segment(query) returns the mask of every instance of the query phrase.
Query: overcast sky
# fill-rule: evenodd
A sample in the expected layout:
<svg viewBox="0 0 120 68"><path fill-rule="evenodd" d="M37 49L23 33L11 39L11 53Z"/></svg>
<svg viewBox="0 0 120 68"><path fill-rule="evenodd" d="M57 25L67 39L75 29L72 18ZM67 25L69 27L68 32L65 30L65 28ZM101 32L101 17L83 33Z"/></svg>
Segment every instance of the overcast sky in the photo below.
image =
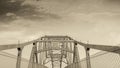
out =
<svg viewBox="0 0 120 68"><path fill-rule="evenodd" d="M85 41L89 41L89 43L102 44L108 44L115 45L119 44L120 38L120 0L41 0L38 2L34 2L30 0L28 0L23 4L32 4L36 6L38 11L41 13L37 15L32 15L34 16L32 17L30 17L26 18L17 16L19 18L11 21L7 21L7 18L5 22L1 21L0 22L0 44L18 43L18 41L19 39L21 43L22 42L38 38L39 37L46 35L67 35L77 40ZM8 52L15 53L14 50L12 50ZM29 47L25 49L31 50L29 48ZM25 55L23 56L27 57L29 56ZM37 18L34 17L35 16L37 16ZM29 53L28 51L27 53Z"/></svg>

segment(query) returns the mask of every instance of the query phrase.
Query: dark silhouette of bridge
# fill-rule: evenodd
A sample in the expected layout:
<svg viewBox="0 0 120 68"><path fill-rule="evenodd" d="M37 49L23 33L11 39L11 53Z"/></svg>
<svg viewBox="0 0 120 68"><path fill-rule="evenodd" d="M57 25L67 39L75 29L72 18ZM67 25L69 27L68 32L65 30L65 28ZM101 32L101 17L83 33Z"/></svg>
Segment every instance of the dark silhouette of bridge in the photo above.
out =
<svg viewBox="0 0 120 68"><path fill-rule="evenodd" d="M75 40L68 36L44 36L40 38L38 38L38 39L23 43L17 44L0 45L0 51L4 50L13 49L17 49L18 51L16 66L16 68L21 68L21 62L22 50L23 50L25 46L27 46L31 44L33 44L31 53L29 62L28 67L29 68L50 68L45 65L50 62L52 66L52 68L62 68L63 63L67 65L65 68L82 68L81 66L81 62L78 49L78 46L83 46L85 50L86 56L86 67L88 68L92 68L91 66L90 55L89 53L90 49L95 49L104 51L113 53L118 54L120 53L120 48L119 46L105 45L91 44L85 43Z"/></svg>

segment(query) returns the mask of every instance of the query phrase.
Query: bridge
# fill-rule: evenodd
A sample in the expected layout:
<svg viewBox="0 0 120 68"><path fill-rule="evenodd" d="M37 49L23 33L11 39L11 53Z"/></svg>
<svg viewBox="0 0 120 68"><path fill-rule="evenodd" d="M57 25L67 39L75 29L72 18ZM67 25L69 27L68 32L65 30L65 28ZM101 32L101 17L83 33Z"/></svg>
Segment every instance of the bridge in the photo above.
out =
<svg viewBox="0 0 120 68"><path fill-rule="evenodd" d="M0 51L5 50L13 49L17 49L18 51L17 59L16 64L16 68L21 68L21 62L22 54L24 47L29 46L31 46L32 43L32 49L29 61L28 68L51 68L46 66L47 63L51 63L52 68L63 68L63 64L66 65L64 68L94 68L91 60L92 60L90 53L90 50L93 49L99 50L107 52L114 54L119 55L120 51L120 47L118 46L106 45L102 45L94 44L84 43L80 41L78 41L68 36L45 36L41 37L37 39L27 42L18 44L12 44L0 45ZM85 47L84 48L86 56L86 58L82 60L80 58L78 45L79 46ZM85 63L83 66L83 60L84 62L85 60L84 64ZM97 60L96 64L98 62ZM100 67L95 67L98 68ZM107 58L106 56L105 58ZM115 68L114 66L113 68Z"/></svg>

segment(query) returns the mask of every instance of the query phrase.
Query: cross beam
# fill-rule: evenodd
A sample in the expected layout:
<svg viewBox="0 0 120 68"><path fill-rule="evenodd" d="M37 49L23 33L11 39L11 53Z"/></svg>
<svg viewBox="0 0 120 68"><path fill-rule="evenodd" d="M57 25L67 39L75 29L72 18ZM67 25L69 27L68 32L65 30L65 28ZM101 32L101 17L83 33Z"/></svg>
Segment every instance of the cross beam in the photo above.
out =
<svg viewBox="0 0 120 68"><path fill-rule="evenodd" d="M76 41L77 43L87 48L90 48L100 50L111 52L118 53L120 53L120 47L118 46L107 45L103 45L93 44L87 44L80 42Z"/></svg>
<svg viewBox="0 0 120 68"><path fill-rule="evenodd" d="M4 45L0 45L0 51L9 49L20 48L31 44L40 39L35 39L37 40L33 40L28 42L16 44L10 44Z"/></svg>

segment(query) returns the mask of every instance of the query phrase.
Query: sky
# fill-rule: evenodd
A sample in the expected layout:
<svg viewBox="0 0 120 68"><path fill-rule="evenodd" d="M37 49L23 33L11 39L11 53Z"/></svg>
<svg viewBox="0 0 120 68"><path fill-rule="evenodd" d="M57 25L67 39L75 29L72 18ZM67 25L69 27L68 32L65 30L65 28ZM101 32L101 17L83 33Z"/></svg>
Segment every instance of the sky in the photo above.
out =
<svg viewBox="0 0 120 68"><path fill-rule="evenodd" d="M41 0L37 1L27 0L22 4L24 5L29 4L33 5L38 9L33 9L38 12L34 12L33 10L30 12L28 12L32 14L30 14L18 15L23 13L20 13L20 12L16 14L13 12L12 13L10 12L6 13L6 14L5 21L0 21L0 43L1 41L0 45L5 44L18 43L18 39L20 42L24 42L26 41L35 39L45 35L67 35L79 41L81 41L85 42L89 41L89 43L99 44L118 45L120 40L120 0ZM24 55L25 58L29 57L26 54L27 53L28 54L31 49L30 45L26 48L26 52ZM16 19L12 20L8 20L6 17L12 15L16 17ZM16 54L15 50L7 50L6 52L13 53L11 54Z"/></svg>

